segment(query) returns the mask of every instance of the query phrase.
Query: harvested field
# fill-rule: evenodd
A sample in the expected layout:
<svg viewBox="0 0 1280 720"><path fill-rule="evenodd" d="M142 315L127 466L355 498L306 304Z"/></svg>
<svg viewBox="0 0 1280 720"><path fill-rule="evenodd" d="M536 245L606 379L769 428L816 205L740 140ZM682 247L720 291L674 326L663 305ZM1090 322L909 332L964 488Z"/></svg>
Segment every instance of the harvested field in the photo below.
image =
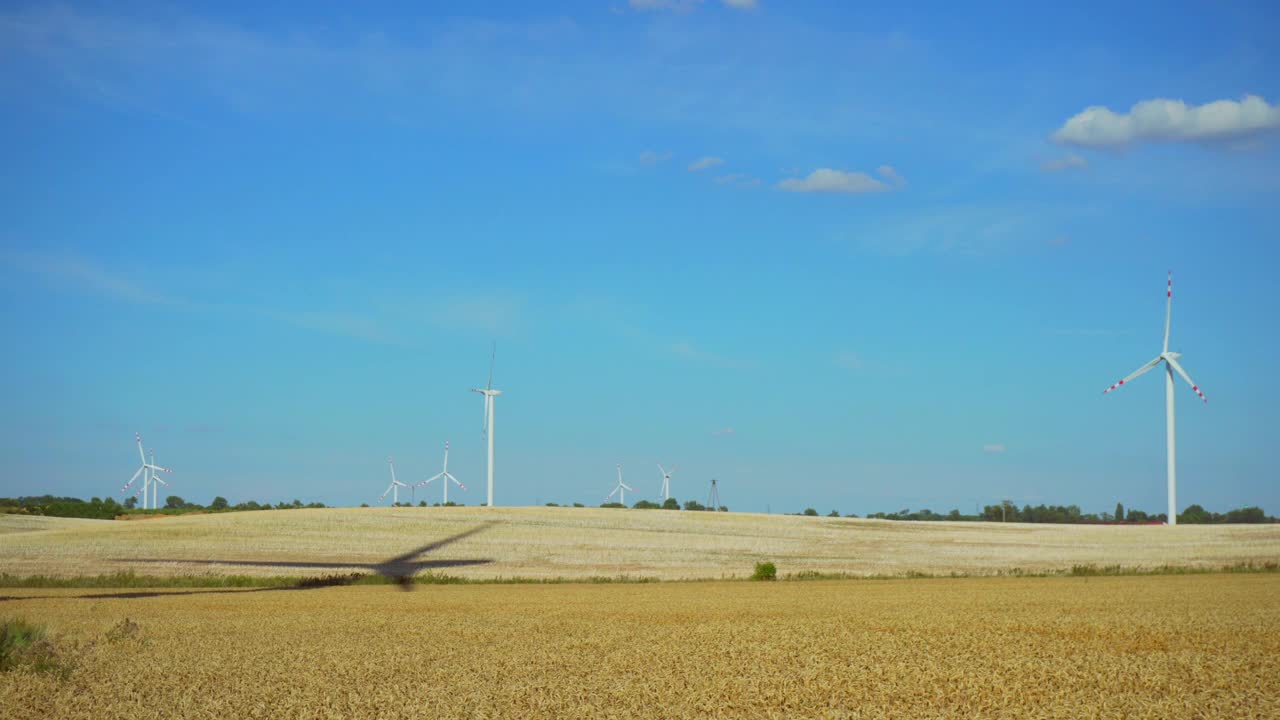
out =
<svg viewBox="0 0 1280 720"><path fill-rule="evenodd" d="M489 563L449 569L449 574L473 578L577 578L625 576L664 579L746 577L757 560L774 560L783 575L808 571L857 575L958 574L997 574L1011 571L1056 572L1079 564L1144 569L1166 566L1219 569L1230 564L1280 562L1280 525L1240 526L1081 526L980 523L921 523L751 514L569 508L355 508L247 512L168 517L146 522L85 521L57 522L41 532L4 533L7 524L28 521L0 515L0 574L72 576L132 570L145 576L202 573L266 575L317 575L336 571L189 562L216 560L371 564L493 520L487 529L428 556L439 559L484 559Z"/></svg>
<svg viewBox="0 0 1280 720"><path fill-rule="evenodd" d="M46 674L0 673L0 716L7 718L496 718L701 717L854 718L1259 718L1280 716L1280 576L1273 574L1087 578L994 578L743 583L426 586L410 593L387 587L350 587L303 590L179 590L154 593L104 590L6 590L0 615L44 623L78 664L65 680ZM112 632L127 617L139 626L137 634Z"/></svg>

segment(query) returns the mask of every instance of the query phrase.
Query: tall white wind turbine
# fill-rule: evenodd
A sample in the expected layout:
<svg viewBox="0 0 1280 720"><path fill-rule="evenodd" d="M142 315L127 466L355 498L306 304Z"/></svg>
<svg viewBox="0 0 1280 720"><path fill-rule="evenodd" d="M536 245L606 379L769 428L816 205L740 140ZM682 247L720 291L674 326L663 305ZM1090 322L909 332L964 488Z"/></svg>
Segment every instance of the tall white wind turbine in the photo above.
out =
<svg viewBox="0 0 1280 720"><path fill-rule="evenodd" d="M400 481L396 478L393 459L389 456L388 461L390 469L391 482L378 501L379 504L383 501L388 493L393 494L393 504L398 504L398 491L399 487L408 487L408 485Z"/></svg>
<svg viewBox="0 0 1280 720"><path fill-rule="evenodd" d="M622 475L621 465L617 464L618 477L618 481L617 485L611 493L606 497L605 502L609 502L615 494L620 494L619 500L625 507L625 491L630 490L634 491L634 489L624 483Z"/></svg>
<svg viewBox="0 0 1280 720"><path fill-rule="evenodd" d="M1168 280L1166 310L1166 318L1162 351L1159 355L1123 379L1104 390L1104 395L1130 382L1137 377L1151 370L1163 362L1165 364L1167 460L1168 525L1176 525L1176 477L1174 376L1175 370L1206 404L1208 399L1177 361L1181 357L1181 353L1169 351L1169 340L1172 288L1172 279L1170 271Z"/></svg>
<svg viewBox="0 0 1280 720"><path fill-rule="evenodd" d="M677 469L676 465L669 469L665 469L660 462L658 465L662 476L662 483L660 493L664 502L670 498L670 481L671 477Z"/></svg>
<svg viewBox="0 0 1280 720"><path fill-rule="evenodd" d="M484 389L472 388L471 391L483 394L484 403L484 420L483 433L487 440L487 507L494 507L493 485L494 479L494 399L502 392L492 388L494 361L496 357L496 342L491 357L491 365L488 381Z"/></svg>
<svg viewBox="0 0 1280 720"><path fill-rule="evenodd" d="M449 449L449 442L446 441L444 457L444 462L442 472L426 480L417 483L414 487L423 487L438 479L442 480L443 490L443 504L447 505L448 501L448 492L449 482L451 481L466 492L466 486L457 480L447 469Z"/></svg>
<svg viewBox="0 0 1280 720"><path fill-rule="evenodd" d="M140 458L140 466L129 481L121 488L120 493L126 492L141 475L144 479L143 484L136 496L141 493L143 497L143 509L147 509L147 490L151 488L154 482L164 483L154 474L158 472L172 473L172 470L154 464L154 450L152 456L152 462L148 463L147 459L144 453L139 433L134 433Z"/></svg>

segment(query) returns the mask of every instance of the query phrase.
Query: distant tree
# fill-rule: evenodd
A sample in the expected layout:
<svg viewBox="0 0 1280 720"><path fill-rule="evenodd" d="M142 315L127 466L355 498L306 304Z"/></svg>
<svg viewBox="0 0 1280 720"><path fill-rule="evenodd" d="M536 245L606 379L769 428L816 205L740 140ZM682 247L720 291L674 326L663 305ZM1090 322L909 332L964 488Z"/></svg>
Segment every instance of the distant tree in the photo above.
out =
<svg viewBox="0 0 1280 720"><path fill-rule="evenodd" d="M427 507L427 503L424 499L424 501L419 501L418 506L419 507Z"/></svg>
<svg viewBox="0 0 1280 720"><path fill-rule="evenodd" d="M303 507L303 503L299 500L295 498L292 502L292 507L296 508L300 508Z"/></svg>
<svg viewBox="0 0 1280 720"><path fill-rule="evenodd" d="M840 517L840 513L836 510L833 509L833 510L829 512L827 516L829 517L833 517L837 518Z"/></svg>
<svg viewBox="0 0 1280 720"><path fill-rule="evenodd" d="M624 504L614 501L616 502L607 502L600 505L601 508L615 508L626 509L626 506Z"/></svg>
<svg viewBox="0 0 1280 720"><path fill-rule="evenodd" d="M850 513L844 516L847 518L851 518L855 519L859 518L859 515L855 513Z"/></svg>
<svg viewBox="0 0 1280 720"><path fill-rule="evenodd" d="M547 507L559 507L559 504L555 502L549 502L544 505Z"/></svg>
<svg viewBox="0 0 1280 720"><path fill-rule="evenodd" d="M721 505L718 509L719 512L729 512L729 508L727 506Z"/></svg>
<svg viewBox="0 0 1280 720"><path fill-rule="evenodd" d="M1125 518L1125 510L1123 504L1119 502L1117 502L1115 510L1113 516L1116 521L1123 521Z"/></svg>
<svg viewBox="0 0 1280 720"><path fill-rule="evenodd" d="M166 509L181 509L186 505L185 501L179 496L174 495L166 497L165 506Z"/></svg>
<svg viewBox="0 0 1280 720"><path fill-rule="evenodd" d="M662 509L675 510L680 510L680 503L676 498L672 497L668 497L662 504Z"/></svg>
<svg viewBox="0 0 1280 720"><path fill-rule="evenodd" d="M961 514L958 509L954 509L949 512L947 516L947 520L952 521L958 521L963 519Z"/></svg>
<svg viewBox="0 0 1280 720"><path fill-rule="evenodd" d="M583 503L577 502L575 502L571 505L576 508L581 508L585 507Z"/></svg>
<svg viewBox="0 0 1280 720"><path fill-rule="evenodd" d="M366 508L371 507L367 504L369 503L361 503L360 506L362 508Z"/></svg>
<svg viewBox="0 0 1280 720"><path fill-rule="evenodd" d="M228 506L228 502L223 496L216 496L211 502L209 507L214 510L225 510Z"/></svg>
<svg viewBox="0 0 1280 720"><path fill-rule="evenodd" d="M1210 514L1201 506L1197 504L1193 504L1185 509L1182 513L1178 515L1178 522L1189 524L1203 524L1211 522L1212 518Z"/></svg>
<svg viewBox="0 0 1280 720"><path fill-rule="evenodd" d="M818 514L816 510L812 508L807 508L803 511L802 515L807 516L817 516Z"/></svg>
<svg viewBox="0 0 1280 720"><path fill-rule="evenodd" d="M633 506L634 509L659 509L661 506L651 501L645 500L639 500Z"/></svg>
<svg viewBox="0 0 1280 720"><path fill-rule="evenodd" d="M1223 520L1228 523L1267 523L1268 519L1263 510L1258 507L1247 507L1229 511L1224 517Z"/></svg>
<svg viewBox="0 0 1280 720"><path fill-rule="evenodd" d="M684 503L684 510L691 511L703 511L707 509L707 508L695 500L689 500Z"/></svg>
<svg viewBox="0 0 1280 720"><path fill-rule="evenodd" d="M124 500L123 507L127 509L133 509L137 506L138 500L136 496L132 496Z"/></svg>

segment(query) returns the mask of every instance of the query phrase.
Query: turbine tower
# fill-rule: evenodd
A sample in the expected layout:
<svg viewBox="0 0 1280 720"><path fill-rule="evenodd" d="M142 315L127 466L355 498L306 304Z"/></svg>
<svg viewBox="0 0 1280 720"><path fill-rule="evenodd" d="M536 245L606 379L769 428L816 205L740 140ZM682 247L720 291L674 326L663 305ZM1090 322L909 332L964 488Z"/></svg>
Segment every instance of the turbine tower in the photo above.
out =
<svg viewBox="0 0 1280 720"><path fill-rule="evenodd" d="M620 501L623 506L625 506L625 490L635 490L623 482L621 466L620 464L617 465L618 477L618 481L617 485L611 493L606 497L605 502L609 502L615 494L620 494Z"/></svg>
<svg viewBox="0 0 1280 720"><path fill-rule="evenodd" d="M1167 285L1166 318L1162 350L1159 355L1123 379L1104 390L1104 395L1130 382L1137 377L1151 370L1163 362L1165 366L1167 458L1168 525L1176 525L1176 476L1174 374L1175 370L1206 404L1208 399L1177 361L1181 357L1181 353L1169 351L1169 337L1172 290L1172 279L1170 271Z"/></svg>
<svg viewBox="0 0 1280 720"><path fill-rule="evenodd" d="M673 473L674 473L678 467L674 466L669 470L664 468L661 463L657 463L662 475L662 483L660 493L664 502L670 498L670 479Z"/></svg>
<svg viewBox="0 0 1280 720"><path fill-rule="evenodd" d="M168 486L168 483L162 479L157 471L160 467L155 464L155 455L153 447L150 451L150 483L152 494L151 510L158 509L158 489L159 485L163 485ZM166 469L165 472L172 472Z"/></svg>
<svg viewBox="0 0 1280 720"><path fill-rule="evenodd" d="M484 417L483 434L487 441L487 507L494 507L493 487L494 473L494 398L502 393L492 388L493 369L496 356L496 342L491 355L491 365L488 381L484 389L472 388L471 391L483 394L484 403Z"/></svg>
<svg viewBox="0 0 1280 720"><path fill-rule="evenodd" d="M444 457L444 463L442 472L433 477L418 483L414 487L423 487L438 479L442 479L443 491L443 504L448 505L448 489L450 481L459 486L462 490L466 491L466 486L457 480L447 469L449 449L449 442L446 441Z"/></svg>
<svg viewBox="0 0 1280 720"><path fill-rule="evenodd" d="M121 489L121 493L126 492L141 475L145 480L139 492L143 495L143 509L147 509L147 491L152 485L154 476L154 482L164 483L154 473L159 472L172 473L172 470L154 464L154 450L152 454L152 462L149 464L144 453L139 433L135 433L135 437L141 462L139 467L132 477Z"/></svg>
<svg viewBox="0 0 1280 720"><path fill-rule="evenodd" d="M389 455L388 460L390 470L391 482L378 501L379 505L383 501L388 493L393 493L393 505L398 505L398 487L408 487L408 485L397 480L395 473L393 460Z"/></svg>
<svg viewBox="0 0 1280 720"><path fill-rule="evenodd" d="M718 492L717 480L713 478L711 481L707 505L707 509L711 511L718 511L720 504L720 500Z"/></svg>

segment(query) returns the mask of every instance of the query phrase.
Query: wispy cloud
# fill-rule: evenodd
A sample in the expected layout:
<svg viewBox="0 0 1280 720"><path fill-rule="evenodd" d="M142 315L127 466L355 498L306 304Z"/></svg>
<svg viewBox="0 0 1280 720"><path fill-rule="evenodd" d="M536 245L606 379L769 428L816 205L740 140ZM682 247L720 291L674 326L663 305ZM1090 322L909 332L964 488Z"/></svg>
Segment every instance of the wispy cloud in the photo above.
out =
<svg viewBox="0 0 1280 720"><path fill-rule="evenodd" d="M670 151L658 152L647 150L641 152L638 159L641 165L646 166L653 166L669 160L673 155Z"/></svg>
<svg viewBox="0 0 1280 720"><path fill-rule="evenodd" d="M750 10L755 9L758 5L757 0L722 0L723 4L728 7L740 10Z"/></svg>
<svg viewBox="0 0 1280 720"><path fill-rule="evenodd" d="M687 169L691 172L696 172L708 169L724 163L724 160L718 157L706 156L700 158L689 164Z"/></svg>
<svg viewBox="0 0 1280 720"><path fill-rule="evenodd" d="M1126 113L1117 113L1104 106L1089 107L1067 120L1051 137L1055 142L1086 147L1117 148L1140 142L1203 142L1234 139L1280 128L1280 107L1270 105L1260 96L1248 95L1240 100L1219 100L1196 106L1188 106L1184 101L1160 98L1138 102Z"/></svg>
<svg viewBox="0 0 1280 720"><path fill-rule="evenodd" d="M725 368L736 367L741 367L743 363L733 358L703 349L685 341L673 342L669 347L671 352L678 356L692 360L702 364Z"/></svg>
<svg viewBox="0 0 1280 720"><path fill-rule="evenodd" d="M1043 172L1051 173L1074 169L1086 169L1089 165L1087 159L1075 154L1069 154L1065 156L1048 160L1042 162L1040 167Z"/></svg>
<svg viewBox="0 0 1280 720"><path fill-rule="evenodd" d="M150 291L131 281L128 275L87 257L74 254L46 254L34 252L2 252L0 263L32 276L46 280L59 289L90 294L122 302L161 305L191 313L232 313L268 319L309 330L376 343L399 345L414 344L414 338L420 336L424 326L482 333L488 336L509 334L517 326L523 313L524 301L520 296L501 293L461 293L430 300L412 297L385 297L354 308L329 309L312 307L292 308L254 304L201 301Z"/></svg>
<svg viewBox="0 0 1280 720"><path fill-rule="evenodd" d="M834 361L837 366L849 370L856 371L863 369L863 363L861 357L857 352L849 351L845 351L840 353L835 357Z"/></svg>
<svg viewBox="0 0 1280 720"><path fill-rule="evenodd" d="M85 257L70 253L58 254L46 254L26 252L5 252L0 255L0 260L13 267L25 272L39 276L60 286L79 291L86 291L129 302L177 305L182 304L180 300L142 287L122 274L109 271Z"/></svg>
<svg viewBox="0 0 1280 720"><path fill-rule="evenodd" d="M1002 454L1006 452L1006 445L998 443L994 443L992 444L987 444L983 446L983 452L989 454Z"/></svg>
<svg viewBox="0 0 1280 720"><path fill-rule="evenodd" d="M883 179L878 179L864 172L857 171L851 172L827 168L816 169L805 178L787 178L778 183L778 188L790 192L805 192L859 194L885 192L905 185L905 181L891 166L883 165L877 171Z"/></svg>
<svg viewBox="0 0 1280 720"><path fill-rule="evenodd" d="M629 6L634 10L645 12L662 11L678 12L682 13L691 11L701 4L702 0L629 0Z"/></svg>
<svg viewBox="0 0 1280 720"><path fill-rule="evenodd" d="M763 183L760 179L744 173L729 173L715 178L716 183L724 185L730 185L740 187L758 187Z"/></svg>
<svg viewBox="0 0 1280 720"><path fill-rule="evenodd" d="M731 427L720 428L722 429L713 430L710 434L713 436L726 436L735 434L735 429Z"/></svg>

